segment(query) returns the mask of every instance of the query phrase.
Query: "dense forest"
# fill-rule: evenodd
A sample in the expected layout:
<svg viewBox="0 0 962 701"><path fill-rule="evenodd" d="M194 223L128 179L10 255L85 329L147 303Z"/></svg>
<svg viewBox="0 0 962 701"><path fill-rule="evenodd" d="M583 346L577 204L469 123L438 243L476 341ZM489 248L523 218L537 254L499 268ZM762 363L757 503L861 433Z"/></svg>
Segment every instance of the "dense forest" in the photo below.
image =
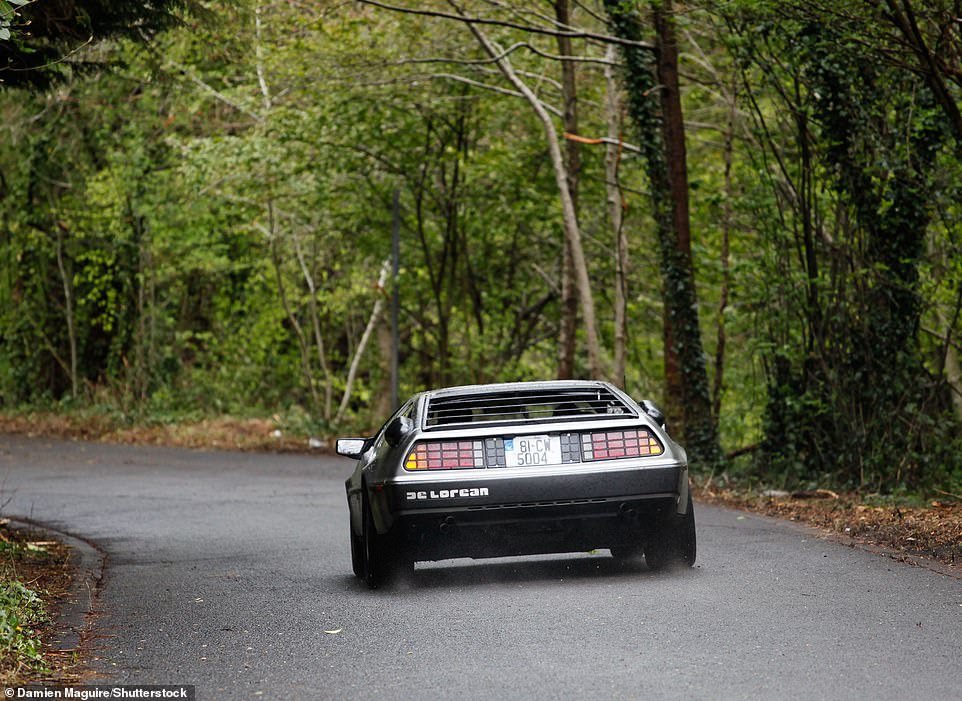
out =
<svg viewBox="0 0 962 701"><path fill-rule="evenodd" d="M835 485L862 490L962 489L962 210L962 27L956 2L909 0L562 0L298 1L36 2L0 1L0 116L6 145L0 159L0 408L106 406L136 421L152 416L294 414L327 432L369 430L390 412L390 293L399 291L400 393L451 384L565 377L606 379L663 405L698 469L755 476L771 484ZM400 230L400 272L392 276L392 227Z"/></svg>

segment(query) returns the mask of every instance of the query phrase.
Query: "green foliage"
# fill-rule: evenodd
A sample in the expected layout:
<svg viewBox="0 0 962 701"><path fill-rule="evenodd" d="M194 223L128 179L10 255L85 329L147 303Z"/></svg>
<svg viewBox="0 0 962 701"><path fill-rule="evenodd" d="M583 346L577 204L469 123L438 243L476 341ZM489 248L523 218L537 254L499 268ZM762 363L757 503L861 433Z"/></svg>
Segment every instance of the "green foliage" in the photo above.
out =
<svg viewBox="0 0 962 701"><path fill-rule="evenodd" d="M76 72L85 72L104 64L95 52L87 50L91 42L121 37L141 38L173 25L179 20L175 12L189 8L199 11L200 5L190 0L162 0L146 3L130 0L74 0L70 2L52 3L39 0L0 0L0 83L17 87L44 88L68 78Z"/></svg>
<svg viewBox="0 0 962 701"><path fill-rule="evenodd" d="M138 9L121 2L59 41L37 32L27 45L15 22L0 51L37 47L36 61L59 57L78 35L112 36L75 57L110 69L93 72L58 63L31 85L56 84L44 93L10 90L15 73L1 72L0 115L8 148L0 152L0 407L39 406L106 413L119 423L168 422L220 413L271 416L314 431L365 430L389 413L385 299L377 280L389 252L393 192L401 201L401 393L439 384L549 378L556 373L562 243L558 198L541 126L521 99L477 86L506 87L463 24L340 3L260 5L244 1L196 5L169 1ZM625 141L619 176L629 248L627 389L665 404L663 321L689 311L690 365L706 367L702 380L722 376L717 431L729 451L761 444L750 476L784 484L833 483L882 490L962 482L955 393L962 391L956 340L962 332L962 168L945 101L889 20L863 3L843 2L832 8L796 2L743 1L677 6L688 151L694 280L680 278L670 243L659 99L650 50L625 53ZM614 268L602 146L584 145L578 213L604 342L613 345ZM560 106L555 39L492 24L484 28L548 105ZM633 40L652 41L651 3L613 1L575 9L574 22L599 35L615 28ZM578 63L580 136L607 134L602 65ZM150 10L151 44L124 39L121 24ZM921 34L935 42L947 4L926 5ZM517 21L507 5L467 2L465 11ZM341 422L335 422L352 361L363 350ZM573 50L597 61L605 48L577 39ZM360 340L378 303L381 311L365 349Z"/></svg>
<svg viewBox="0 0 962 701"><path fill-rule="evenodd" d="M29 0L0 0L0 41L10 41L13 36L10 29L20 22L18 9L29 2Z"/></svg>
<svg viewBox="0 0 962 701"><path fill-rule="evenodd" d="M764 355L769 386L761 469L794 481L825 479L854 488L885 489L943 480L958 468L958 422L951 414L944 381L927 368L919 337L923 308L918 273L924 262L933 208L942 196L933 167L948 134L927 86L911 73L879 63L860 40L834 23L799 10L796 21L768 25L755 41L744 40L735 47L777 91L765 95L793 118L780 126L797 147L786 148L773 137L771 116L757 93L756 117L775 157L783 166L782 176L792 178L793 198L779 203L779 215L794 231L773 229L769 238L797 248L800 257L776 254L771 261L775 295L789 315L766 315L773 341ZM757 15L739 17L740 22L765 22L766 9L756 9Z"/></svg>
<svg viewBox="0 0 962 701"><path fill-rule="evenodd" d="M25 669L44 672L45 666L40 639L34 627L39 625L47 620L43 603L37 593L15 580L0 581L0 678L6 678Z"/></svg>
<svg viewBox="0 0 962 701"><path fill-rule="evenodd" d="M555 293L534 268L552 273L559 250L552 180L539 142L531 142L532 123L454 83L428 81L413 94L405 87L356 87L358 71L382 70L389 27L418 36L417 29L351 12L308 20L293 8L273 8L258 31L243 6L210 23L162 36L155 54L126 43L116 47L125 69L78 82L24 109L20 96L6 95L7 120L23 133L18 157L10 153L5 209L12 213L2 293L12 301L0 325L0 401L9 405L57 400L72 393L113 402L124 415L202 411L264 410L299 405L328 422L345 387L345 374L375 301L385 293L372 287L390 250L390 198L400 187L403 207L402 290L405 383L411 390L443 382L541 377L549 370ZM386 409L371 398L385 396L386 363L376 339L367 348L350 404L363 423L374 423ZM31 196L37 206L26 216L17 204ZM340 87L318 93L319 78ZM77 354L77 378L72 377L72 354Z"/></svg>
<svg viewBox="0 0 962 701"><path fill-rule="evenodd" d="M673 145L669 133L667 112L669 105L661 98L666 88L656 67L663 65L666 45L674 41L674 17L660 14L657 8L655 25L661 27L656 48L651 50L625 46L621 51L625 64L624 77L630 116L643 151L651 194L651 203L661 264L662 284L666 310L665 321L670 337L670 353L677 356L677 379L669 376L669 391L677 391L679 396L669 396L666 407L670 421L681 424L680 435L688 447L692 463L700 469L711 469L722 462L716 421L711 414L709 389L689 240L687 178L683 181L671 174L670 159L686 160L683 135ZM633 3L608 0L605 4L614 35L636 43L642 38L641 23Z"/></svg>

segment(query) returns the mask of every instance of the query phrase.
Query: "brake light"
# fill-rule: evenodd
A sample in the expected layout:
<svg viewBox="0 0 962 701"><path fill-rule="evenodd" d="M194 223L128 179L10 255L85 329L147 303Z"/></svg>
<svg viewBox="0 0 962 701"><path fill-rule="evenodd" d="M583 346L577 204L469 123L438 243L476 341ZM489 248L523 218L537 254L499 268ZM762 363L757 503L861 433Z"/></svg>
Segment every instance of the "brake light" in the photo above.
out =
<svg viewBox="0 0 962 701"><path fill-rule="evenodd" d="M659 455L663 452L662 446L652 434L646 429L634 430L611 431L582 434L582 446L583 456L586 461Z"/></svg>
<svg viewBox="0 0 962 701"><path fill-rule="evenodd" d="M417 444L407 457L405 463L405 470L465 469L484 467L484 457L482 444L481 440L471 441L435 442Z"/></svg>

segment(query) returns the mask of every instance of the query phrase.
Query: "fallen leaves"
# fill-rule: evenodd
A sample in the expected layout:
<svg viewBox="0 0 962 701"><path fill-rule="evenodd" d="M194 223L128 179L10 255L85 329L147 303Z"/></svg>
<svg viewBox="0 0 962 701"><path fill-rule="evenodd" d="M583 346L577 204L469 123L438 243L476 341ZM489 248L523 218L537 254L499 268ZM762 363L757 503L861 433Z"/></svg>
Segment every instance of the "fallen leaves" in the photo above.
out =
<svg viewBox="0 0 962 701"><path fill-rule="evenodd" d="M863 503L858 495L836 493L829 490L811 490L789 494L783 493L757 496L734 491L700 488L694 492L701 501L729 506L805 523L849 537L857 542L886 548L899 552L933 559L951 566L962 567L962 503L945 500L934 501L925 507L892 506Z"/></svg>
<svg viewBox="0 0 962 701"><path fill-rule="evenodd" d="M215 448L250 451L303 453L329 449L327 442L319 439L311 439L294 431L283 431L278 428L279 416L268 419L224 416L191 422L183 421L171 423L161 422L145 425L130 426L115 417L104 415L77 415L38 411L20 415L0 413L0 433L87 440L139 445L160 445L208 449Z"/></svg>

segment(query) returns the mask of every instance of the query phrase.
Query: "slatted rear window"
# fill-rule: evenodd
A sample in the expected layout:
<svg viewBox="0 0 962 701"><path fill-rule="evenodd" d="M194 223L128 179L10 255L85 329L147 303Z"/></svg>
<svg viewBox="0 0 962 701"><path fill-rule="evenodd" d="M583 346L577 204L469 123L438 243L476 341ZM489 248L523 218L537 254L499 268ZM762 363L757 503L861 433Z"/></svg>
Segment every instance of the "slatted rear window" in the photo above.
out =
<svg viewBox="0 0 962 701"><path fill-rule="evenodd" d="M615 416L636 416L635 412L619 397L605 387L523 389L467 394L439 395L431 398L427 407L426 428L445 428L456 425L501 424L506 423L531 423L562 420L594 419Z"/></svg>

